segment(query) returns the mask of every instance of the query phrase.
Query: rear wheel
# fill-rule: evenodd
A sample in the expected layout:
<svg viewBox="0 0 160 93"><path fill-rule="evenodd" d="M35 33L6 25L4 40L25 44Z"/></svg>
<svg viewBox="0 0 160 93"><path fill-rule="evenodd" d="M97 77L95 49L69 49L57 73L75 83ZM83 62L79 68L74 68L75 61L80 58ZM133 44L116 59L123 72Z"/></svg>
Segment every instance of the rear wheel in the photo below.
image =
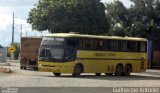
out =
<svg viewBox="0 0 160 93"><path fill-rule="evenodd" d="M96 76L100 76L102 74L100 73L95 73Z"/></svg>
<svg viewBox="0 0 160 93"><path fill-rule="evenodd" d="M121 76L123 73L123 67L121 65L117 65L116 68L115 72L115 76Z"/></svg>
<svg viewBox="0 0 160 93"><path fill-rule="evenodd" d="M60 76L62 74L60 73L52 73L56 76Z"/></svg>
<svg viewBox="0 0 160 93"><path fill-rule="evenodd" d="M76 77L79 77L83 70L82 66L80 65L76 65L74 69L74 73L72 75Z"/></svg>
<svg viewBox="0 0 160 93"><path fill-rule="evenodd" d="M125 67L124 74L126 76L130 76L130 74L132 70L131 66L130 65L126 65Z"/></svg>
<svg viewBox="0 0 160 93"><path fill-rule="evenodd" d="M113 76L112 75L114 74L112 73L105 73L105 75Z"/></svg>

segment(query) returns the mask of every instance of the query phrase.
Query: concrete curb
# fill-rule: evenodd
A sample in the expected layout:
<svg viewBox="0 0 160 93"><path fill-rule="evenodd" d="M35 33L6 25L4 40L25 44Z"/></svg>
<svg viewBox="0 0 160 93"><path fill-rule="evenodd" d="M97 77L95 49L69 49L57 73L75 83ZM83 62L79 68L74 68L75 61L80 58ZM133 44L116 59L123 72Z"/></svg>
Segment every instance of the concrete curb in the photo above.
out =
<svg viewBox="0 0 160 93"><path fill-rule="evenodd" d="M0 66L11 66L11 64L9 63L0 63Z"/></svg>
<svg viewBox="0 0 160 93"><path fill-rule="evenodd" d="M11 69L9 68L0 67L0 72L5 73L12 73Z"/></svg>

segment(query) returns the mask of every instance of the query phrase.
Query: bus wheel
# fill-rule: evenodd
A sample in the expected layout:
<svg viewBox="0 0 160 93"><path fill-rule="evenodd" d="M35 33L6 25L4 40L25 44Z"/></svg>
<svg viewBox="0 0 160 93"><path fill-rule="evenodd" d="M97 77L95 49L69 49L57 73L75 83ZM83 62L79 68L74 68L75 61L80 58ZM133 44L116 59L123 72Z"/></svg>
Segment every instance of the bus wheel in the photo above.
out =
<svg viewBox="0 0 160 93"><path fill-rule="evenodd" d="M100 73L95 73L96 76L100 76L102 74Z"/></svg>
<svg viewBox="0 0 160 93"><path fill-rule="evenodd" d="M82 66L80 65L76 65L74 69L74 73L72 75L76 77L79 77L83 70Z"/></svg>
<svg viewBox="0 0 160 93"><path fill-rule="evenodd" d="M114 74L112 73L105 73L105 75L113 76L112 75Z"/></svg>
<svg viewBox="0 0 160 93"><path fill-rule="evenodd" d="M56 76L60 76L62 74L60 73L52 73Z"/></svg>
<svg viewBox="0 0 160 93"><path fill-rule="evenodd" d="M126 65L125 67L124 74L126 76L130 76L130 74L132 70L131 66L130 65Z"/></svg>
<svg viewBox="0 0 160 93"><path fill-rule="evenodd" d="M121 76L123 73L123 67L121 65L117 65L116 68L115 72L115 76Z"/></svg>

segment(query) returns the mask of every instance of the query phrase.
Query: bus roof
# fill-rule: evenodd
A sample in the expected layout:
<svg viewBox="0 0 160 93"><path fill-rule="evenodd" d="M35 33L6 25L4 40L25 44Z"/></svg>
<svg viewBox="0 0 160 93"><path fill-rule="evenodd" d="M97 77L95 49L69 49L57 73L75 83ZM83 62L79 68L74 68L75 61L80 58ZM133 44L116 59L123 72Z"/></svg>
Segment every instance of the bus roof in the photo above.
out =
<svg viewBox="0 0 160 93"><path fill-rule="evenodd" d="M73 37L86 38L90 38L103 39L108 39L121 40L126 40L139 41L147 41L147 39L143 38L132 37L128 37L124 36L126 37L114 36L105 36L95 35L91 35L79 34L65 33L56 33L52 34L49 34L44 37Z"/></svg>
<svg viewBox="0 0 160 93"><path fill-rule="evenodd" d="M24 37L20 37L23 38L43 38L39 36L26 36Z"/></svg>

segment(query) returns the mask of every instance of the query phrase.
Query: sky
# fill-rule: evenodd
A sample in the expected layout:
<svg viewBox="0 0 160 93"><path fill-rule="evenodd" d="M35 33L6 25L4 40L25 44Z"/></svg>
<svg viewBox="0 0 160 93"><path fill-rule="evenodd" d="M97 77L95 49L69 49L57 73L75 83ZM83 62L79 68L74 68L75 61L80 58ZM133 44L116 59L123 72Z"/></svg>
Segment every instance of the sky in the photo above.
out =
<svg viewBox="0 0 160 93"><path fill-rule="evenodd" d="M13 11L15 16L14 18L15 22L14 20L15 26L15 31L14 29L15 33L14 33L15 35L14 42L20 42L20 35L21 29L20 31L20 26L22 23L22 36L42 36L48 33L49 32L43 32L33 31L30 24L27 23L26 20L28 18L28 14L31 8L32 9L34 6L38 1L39 0L0 0L0 45L5 46L9 46L12 40L12 31L13 15ZM126 7L129 7L131 4L132 3L128 0L119 0L123 2ZM115 0L102 0L102 2L112 2Z"/></svg>

